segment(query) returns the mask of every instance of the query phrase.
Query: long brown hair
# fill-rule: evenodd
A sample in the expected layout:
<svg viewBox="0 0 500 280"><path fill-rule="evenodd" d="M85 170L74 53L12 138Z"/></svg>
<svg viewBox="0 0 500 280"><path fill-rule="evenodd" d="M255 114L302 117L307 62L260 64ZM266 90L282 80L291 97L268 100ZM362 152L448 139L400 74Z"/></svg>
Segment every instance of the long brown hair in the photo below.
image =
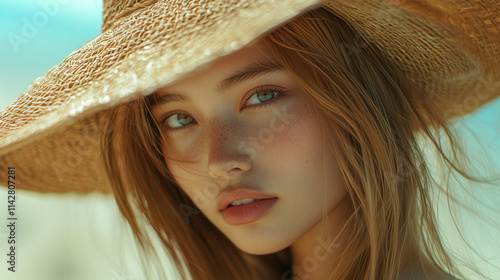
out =
<svg viewBox="0 0 500 280"><path fill-rule="evenodd" d="M337 139L329 144L336 157L347 185L348 193L356 209L349 221L350 239L344 249L331 258L330 279L399 279L405 269L415 268L431 275L451 273L459 276L441 242L429 193L432 183L418 140L421 136L430 139L448 166L464 175L455 158L442 152L441 139L436 136L435 129L442 129L452 148L456 146L453 136L438 108L425 102L418 88L411 87L403 73L358 33L325 6L304 14L262 38L265 53L282 66L302 85L313 103L322 124L322 133L326 133L329 139ZM156 231L183 279L230 279L271 279L270 272L273 268L278 275L284 273L290 263L277 253L266 256L251 256L241 251L210 223L176 183L166 166L161 146L168 142L149 111L149 98L143 98L114 108L108 115L109 123L102 140L104 160L120 210L131 226L141 247L146 251L155 251L142 226L144 219Z"/></svg>

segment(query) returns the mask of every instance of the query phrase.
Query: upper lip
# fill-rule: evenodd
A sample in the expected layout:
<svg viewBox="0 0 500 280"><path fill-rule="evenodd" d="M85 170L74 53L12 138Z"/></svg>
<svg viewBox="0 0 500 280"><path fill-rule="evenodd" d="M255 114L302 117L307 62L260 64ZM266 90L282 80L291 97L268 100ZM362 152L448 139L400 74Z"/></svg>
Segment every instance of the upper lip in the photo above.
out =
<svg viewBox="0 0 500 280"><path fill-rule="evenodd" d="M236 201L249 198L258 199L265 199L276 198L276 195L267 194L257 191L257 190L245 187L239 187L226 191L222 191L218 196L218 200L217 204L219 211L225 210L230 204Z"/></svg>

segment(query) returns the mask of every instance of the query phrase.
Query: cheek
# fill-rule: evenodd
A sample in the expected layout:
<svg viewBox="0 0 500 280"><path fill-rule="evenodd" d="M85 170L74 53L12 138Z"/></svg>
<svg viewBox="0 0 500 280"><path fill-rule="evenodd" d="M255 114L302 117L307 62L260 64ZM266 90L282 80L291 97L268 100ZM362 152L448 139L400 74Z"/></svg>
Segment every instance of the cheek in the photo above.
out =
<svg viewBox="0 0 500 280"><path fill-rule="evenodd" d="M294 116L284 130L276 134L274 140L265 146L265 150L261 151L259 155L259 163L267 169L269 178L274 184L282 187L285 192L281 195L286 195L291 200L298 203L322 203L326 191L328 203L333 206L335 202L346 194L346 187L336 159L328 144L326 137L321 132L321 125L311 105L307 106L300 106L290 111Z"/></svg>
<svg viewBox="0 0 500 280"><path fill-rule="evenodd" d="M203 138L196 134L200 132L191 131L190 132L183 134L181 139L174 136L171 140L172 143L169 145L165 143L163 145L162 151L166 161L167 165L185 165L192 168L194 162L200 162L200 155L203 153L202 148L202 142L198 141Z"/></svg>
<svg viewBox="0 0 500 280"><path fill-rule="evenodd" d="M313 109L312 105L304 106L301 104L291 108L286 111L286 118L287 122L280 120L277 124L282 125L281 130L275 133L273 139L269 144L265 144L265 149L261 155L263 157L268 157L268 160L280 162L274 167L284 166L297 167L302 167L309 166L312 162L317 160L321 155L323 151L321 131L321 127ZM295 172L298 170L289 170Z"/></svg>
<svg viewBox="0 0 500 280"><path fill-rule="evenodd" d="M184 193L194 202L197 207L201 210L207 206L207 199L215 195L210 195L211 192L217 191L217 188L213 189L212 185L207 186L207 184L203 182L200 182L200 176L196 176L197 172L193 172L192 168L186 167L184 163L180 163L170 160L166 160L167 166L170 172L177 183Z"/></svg>
<svg viewBox="0 0 500 280"><path fill-rule="evenodd" d="M168 169L171 174L177 183L186 194L191 197L197 191L195 187L199 184L197 178L199 178L200 171L195 168L197 168L194 163L187 162L183 160L179 160L180 157L176 157L174 158L166 158L165 161ZM164 155L167 153L164 149Z"/></svg>

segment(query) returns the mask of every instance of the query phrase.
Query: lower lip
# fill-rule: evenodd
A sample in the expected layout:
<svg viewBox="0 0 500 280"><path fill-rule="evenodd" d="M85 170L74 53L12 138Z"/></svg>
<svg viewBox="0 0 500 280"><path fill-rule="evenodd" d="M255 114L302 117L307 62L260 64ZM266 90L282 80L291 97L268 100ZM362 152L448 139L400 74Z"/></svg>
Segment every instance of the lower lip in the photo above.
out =
<svg viewBox="0 0 500 280"><path fill-rule="evenodd" d="M231 206L227 208L221 212L224 219L228 224L235 225L239 225L253 222L258 220L265 215L268 210L276 203L278 198L274 198L270 199L266 199L252 202L248 204L240 206Z"/></svg>

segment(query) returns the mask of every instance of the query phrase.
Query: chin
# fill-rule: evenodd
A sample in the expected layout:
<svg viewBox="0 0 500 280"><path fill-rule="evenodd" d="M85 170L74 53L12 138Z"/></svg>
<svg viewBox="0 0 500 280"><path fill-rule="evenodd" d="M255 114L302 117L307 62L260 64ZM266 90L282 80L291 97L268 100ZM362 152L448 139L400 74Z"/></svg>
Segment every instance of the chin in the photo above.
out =
<svg viewBox="0 0 500 280"><path fill-rule="evenodd" d="M254 255L266 255L275 253L287 248L290 244L283 244L282 246L278 246L276 245L281 245L276 243L268 244L264 243L258 244L253 243L251 244L243 244L243 246L238 246L238 244L235 244L239 249L246 253Z"/></svg>

